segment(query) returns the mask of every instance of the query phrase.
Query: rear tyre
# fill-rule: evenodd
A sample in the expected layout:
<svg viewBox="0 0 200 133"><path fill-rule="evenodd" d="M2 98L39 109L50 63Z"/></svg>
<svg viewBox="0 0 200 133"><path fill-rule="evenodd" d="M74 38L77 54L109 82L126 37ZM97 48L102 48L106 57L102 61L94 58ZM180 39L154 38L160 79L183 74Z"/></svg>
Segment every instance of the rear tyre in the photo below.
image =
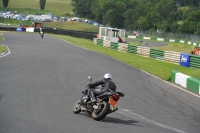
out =
<svg viewBox="0 0 200 133"><path fill-rule="evenodd" d="M82 101L78 100L74 106L73 111L75 114L79 114L81 111L81 107L80 102Z"/></svg>
<svg viewBox="0 0 200 133"><path fill-rule="evenodd" d="M100 108L96 110L94 109L93 113L92 111L92 116L94 120L99 121L105 118L108 113L109 113L109 108L110 110L109 104L107 102L103 101L98 107Z"/></svg>

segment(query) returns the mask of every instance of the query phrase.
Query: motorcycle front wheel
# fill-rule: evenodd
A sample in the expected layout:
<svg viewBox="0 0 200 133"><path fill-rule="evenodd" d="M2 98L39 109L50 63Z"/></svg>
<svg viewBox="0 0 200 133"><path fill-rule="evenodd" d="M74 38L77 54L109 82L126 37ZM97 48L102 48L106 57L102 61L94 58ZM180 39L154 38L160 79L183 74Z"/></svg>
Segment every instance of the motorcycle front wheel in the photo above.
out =
<svg viewBox="0 0 200 133"><path fill-rule="evenodd" d="M81 111L81 107L80 102L82 101L78 100L74 106L73 111L75 114L79 114Z"/></svg>
<svg viewBox="0 0 200 133"><path fill-rule="evenodd" d="M98 105L98 109L94 109L94 112L93 110L92 115L93 119L99 121L105 118L109 111L109 107L110 108L108 103L104 101Z"/></svg>

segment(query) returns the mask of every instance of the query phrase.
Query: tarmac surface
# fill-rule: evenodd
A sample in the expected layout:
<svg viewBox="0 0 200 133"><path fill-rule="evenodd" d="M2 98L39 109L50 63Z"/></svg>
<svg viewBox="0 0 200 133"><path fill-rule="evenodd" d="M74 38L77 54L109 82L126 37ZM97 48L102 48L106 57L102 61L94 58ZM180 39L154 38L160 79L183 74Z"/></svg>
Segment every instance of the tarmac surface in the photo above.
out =
<svg viewBox="0 0 200 133"><path fill-rule="evenodd" d="M10 50L10 54L0 58L0 133L90 133L155 133L199 133L200 129L200 98L156 78L140 70L95 52L75 46L69 43L59 39L45 35L43 39L37 34L11 33L4 33L5 40L0 43L7 46ZM108 115L105 119L99 122L94 120L89 116L83 113L75 114L72 111L74 105L81 96L81 92L89 82L86 76L92 76L93 81L101 79L106 72L113 74L113 80L116 84L117 90L125 93L125 97L121 98L118 103L118 111Z"/></svg>
<svg viewBox="0 0 200 133"><path fill-rule="evenodd" d="M139 45L145 47L159 47L166 46L169 45L163 42L159 42L161 41L154 42L147 40L130 40L133 42L138 42ZM141 41L142 41L142 42L141 43ZM145 42L146 42L146 43L145 44Z"/></svg>

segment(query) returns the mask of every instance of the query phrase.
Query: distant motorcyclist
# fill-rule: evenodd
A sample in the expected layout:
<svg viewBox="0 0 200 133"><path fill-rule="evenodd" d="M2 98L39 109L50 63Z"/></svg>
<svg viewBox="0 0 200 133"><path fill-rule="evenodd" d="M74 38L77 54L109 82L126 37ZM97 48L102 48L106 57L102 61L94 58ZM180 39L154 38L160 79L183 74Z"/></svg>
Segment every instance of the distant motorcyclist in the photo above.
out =
<svg viewBox="0 0 200 133"><path fill-rule="evenodd" d="M41 26L39 29L39 34L43 33L44 35L44 32Z"/></svg>
<svg viewBox="0 0 200 133"><path fill-rule="evenodd" d="M92 102L96 102L96 96L97 96L109 91L109 89L113 90L114 91L116 90L116 86L114 82L112 80L112 75L110 73L106 73L104 76L104 78L100 80L93 83L88 84L88 85L91 89L90 95L91 95L91 100ZM98 91L94 89L91 88L95 88L95 86L100 86L98 85L102 85L102 89L99 91Z"/></svg>

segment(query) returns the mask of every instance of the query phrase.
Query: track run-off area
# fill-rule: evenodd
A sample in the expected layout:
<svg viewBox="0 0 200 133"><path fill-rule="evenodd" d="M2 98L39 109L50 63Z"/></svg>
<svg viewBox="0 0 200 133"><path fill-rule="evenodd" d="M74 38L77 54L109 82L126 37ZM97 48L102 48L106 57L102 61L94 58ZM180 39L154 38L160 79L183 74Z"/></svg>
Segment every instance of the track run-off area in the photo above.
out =
<svg viewBox="0 0 200 133"><path fill-rule="evenodd" d="M0 133L86 133L84 132L92 133L101 132L108 133L194 133L199 133L200 129L200 98L167 83L140 70L125 64L103 55L71 44L66 41L53 37L45 35L43 39L37 34L30 34L6 32L3 35L4 40L0 41L1 45L6 45L9 50L9 54L0 58ZM113 80L116 84L118 91L124 92L125 96L118 101L118 111L108 115L101 121L95 121L89 116L83 113L78 114L74 114L72 110L75 103L81 97L81 93L89 82L88 76L92 77L93 81L101 79L106 72L113 74Z"/></svg>

